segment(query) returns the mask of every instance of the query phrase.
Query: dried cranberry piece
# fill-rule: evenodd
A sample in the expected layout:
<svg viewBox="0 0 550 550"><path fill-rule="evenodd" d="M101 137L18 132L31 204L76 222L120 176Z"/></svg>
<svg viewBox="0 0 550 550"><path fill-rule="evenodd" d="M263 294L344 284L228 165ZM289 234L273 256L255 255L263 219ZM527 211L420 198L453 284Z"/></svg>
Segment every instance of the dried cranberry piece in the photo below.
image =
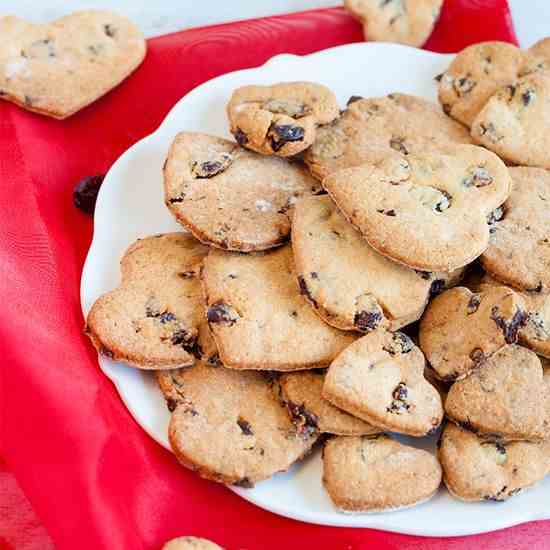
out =
<svg viewBox="0 0 550 550"><path fill-rule="evenodd" d="M287 125L274 125L270 128L271 136L271 149L276 152L280 150L286 143L291 142L300 141L304 139L305 133L304 128L299 126Z"/></svg>
<svg viewBox="0 0 550 550"><path fill-rule="evenodd" d="M105 175L96 175L94 176L89 176L84 178L78 183L73 192L73 202L75 206L84 212L90 215L94 214L95 205L97 200L97 195L105 177Z"/></svg>

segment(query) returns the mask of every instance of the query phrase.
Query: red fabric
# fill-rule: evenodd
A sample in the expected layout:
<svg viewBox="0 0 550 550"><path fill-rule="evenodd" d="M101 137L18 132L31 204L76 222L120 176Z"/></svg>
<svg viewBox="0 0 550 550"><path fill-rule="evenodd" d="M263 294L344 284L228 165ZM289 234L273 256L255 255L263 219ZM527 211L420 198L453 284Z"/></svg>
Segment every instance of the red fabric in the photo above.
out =
<svg viewBox="0 0 550 550"><path fill-rule="evenodd" d="M79 298L80 272L92 234L92 221L72 206L71 195L74 184L83 176L104 172L128 146L153 131L178 99L201 82L228 71L256 66L279 52L302 54L362 39L360 25L338 8L186 31L150 41L146 62L122 86L69 120L57 121L32 114L6 103L0 103L0 343L2 350L2 425L0 454L5 458L59 550L134 550L157 549L167 539L184 533L209 537L230 549L330 548L335 549L397 548L406 545L417 549L455 548L543 548L550 531L550 522L534 524L491 535L450 541L395 535L369 530L340 529L308 525L278 517L246 503L223 486L208 482L176 464L172 455L153 442L131 418L108 379L99 371L95 352L83 334ZM504 0L448 0L428 48L439 51L455 50L475 41L497 38L516 41Z"/></svg>

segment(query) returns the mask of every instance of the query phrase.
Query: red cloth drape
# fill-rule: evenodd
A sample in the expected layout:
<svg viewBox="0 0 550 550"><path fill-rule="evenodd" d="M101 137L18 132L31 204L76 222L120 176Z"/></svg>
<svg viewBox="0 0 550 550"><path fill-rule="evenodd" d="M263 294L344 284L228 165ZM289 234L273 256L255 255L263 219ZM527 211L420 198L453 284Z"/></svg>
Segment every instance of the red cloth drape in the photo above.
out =
<svg viewBox="0 0 550 550"><path fill-rule="evenodd" d="M83 335L79 298L80 272L92 235L92 220L73 208L71 195L74 184L83 176L105 172L116 158L133 143L154 130L177 100L201 82L228 71L260 65L275 54L286 52L302 54L363 39L359 24L340 9L329 9L186 31L151 40L146 61L125 83L89 108L67 120L57 121L23 111L0 101L0 348L2 352L1 453L60 550L139 550L159 548L163 540L183 533L209 537L230 549L331 548L335 549L398 548L408 542L415 548L446 548L449 541L402 536L367 530L340 529L309 525L278 517L246 503L221 485L208 482L177 465L172 455L153 442L130 417L109 380L99 371L95 352ZM427 47L437 51L455 51L472 42L489 39L515 40L505 0L447 0L439 24ZM493 535L452 541L455 549L471 548L473 544L502 548L542 545L550 533L549 523L538 523Z"/></svg>

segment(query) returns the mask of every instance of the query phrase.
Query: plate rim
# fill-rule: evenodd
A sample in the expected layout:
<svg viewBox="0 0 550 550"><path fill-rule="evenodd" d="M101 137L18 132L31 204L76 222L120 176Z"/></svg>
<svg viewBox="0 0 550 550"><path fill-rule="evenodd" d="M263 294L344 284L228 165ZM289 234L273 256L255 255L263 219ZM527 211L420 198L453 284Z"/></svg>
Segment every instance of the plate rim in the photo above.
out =
<svg viewBox="0 0 550 550"><path fill-rule="evenodd" d="M380 49L384 54L389 49L407 51L407 55L429 56L451 60L456 54L443 54L399 44L383 42L358 42L350 44L345 44L303 55L284 53L273 56L258 66L225 73L208 80L191 89L179 99L167 113L156 129L133 144L120 155L108 170L97 198L96 212L102 211L106 187L116 184L112 175L134 151L162 137L181 103L201 94L202 90L226 79L230 79L253 73L258 74L270 69L274 66L287 63L307 63L311 60L337 55L343 52L361 51L366 48L373 50ZM249 489L227 486L231 491L254 505L272 513L297 521L302 521L317 525L348 528L374 529L403 534L428 537L442 537L465 536L492 532L500 529L513 527L527 522L550 519L550 511L527 512L522 508L517 510L512 520L500 521L498 510L491 517L491 521L479 524L474 528L447 526L444 531L433 529L426 525L403 528L385 525L381 517L387 517L382 513L363 514L369 518L369 526L348 524L344 525L326 517L318 518L319 512L299 512L292 515L283 507L276 503L268 508L256 500ZM80 284L80 300L82 313L85 319L89 310L86 306L86 289L91 278L93 269L92 265L99 239L96 220L99 216L94 218L92 239L83 265ZM136 419L121 387L122 381L109 372L112 367L104 363L104 359L98 354L98 363L103 374L113 383L122 402L136 423L157 443L171 452L170 448L161 443L150 431ZM344 517L348 515L336 512Z"/></svg>

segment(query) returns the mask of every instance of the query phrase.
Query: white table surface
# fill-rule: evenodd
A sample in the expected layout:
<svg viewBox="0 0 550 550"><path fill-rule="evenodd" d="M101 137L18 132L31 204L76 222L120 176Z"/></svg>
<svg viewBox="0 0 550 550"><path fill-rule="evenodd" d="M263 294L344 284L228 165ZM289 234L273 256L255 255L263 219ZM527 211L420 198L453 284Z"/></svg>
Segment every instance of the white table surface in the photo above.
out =
<svg viewBox="0 0 550 550"><path fill-rule="evenodd" d="M109 8L126 15L136 22L147 36L156 36L182 29L229 21L338 5L340 0L151 0L9 0L0 0L0 14L13 14L38 22L47 21L76 10L90 8ZM550 34L550 0L509 0L518 37L522 46L529 46L537 40Z"/></svg>

